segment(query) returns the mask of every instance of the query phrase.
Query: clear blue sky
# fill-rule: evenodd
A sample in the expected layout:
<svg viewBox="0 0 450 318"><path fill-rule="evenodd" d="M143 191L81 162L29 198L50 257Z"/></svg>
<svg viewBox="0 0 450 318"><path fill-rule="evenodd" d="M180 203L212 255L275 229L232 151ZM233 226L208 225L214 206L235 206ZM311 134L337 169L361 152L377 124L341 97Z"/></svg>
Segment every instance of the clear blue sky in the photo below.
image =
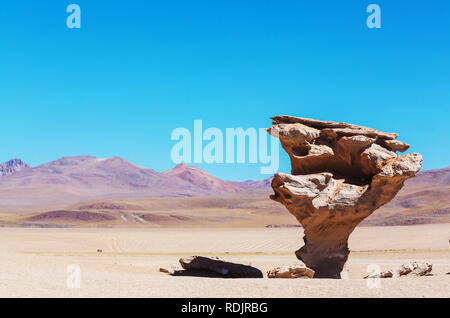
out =
<svg viewBox="0 0 450 318"><path fill-rule="evenodd" d="M6 0L0 4L0 78L1 135L0 162L17 156L34 166L63 156L88 154L100 157L121 156L137 164L160 171L171 168L170 151L174 143L169 137L175 127L193 127L193 119L202 119L204 127L268 127L271 115L284 114L328 120L344 121L400 133L399 139L412 144L411 151L424 154L424 170L450 166L450 1L385 1L375 0L307 1L221 0L159 1L43 0L38 1ZM259 165L204 165L200 168L221 178L233 180L260 179ZM366 28L366 6L371 3L379 4L382 11L382 29L375 30ZM82 28L74 31L66 27L66 5L78 3L82 11ZM280 171L289 171L289 159L283 154Z"/></svg>

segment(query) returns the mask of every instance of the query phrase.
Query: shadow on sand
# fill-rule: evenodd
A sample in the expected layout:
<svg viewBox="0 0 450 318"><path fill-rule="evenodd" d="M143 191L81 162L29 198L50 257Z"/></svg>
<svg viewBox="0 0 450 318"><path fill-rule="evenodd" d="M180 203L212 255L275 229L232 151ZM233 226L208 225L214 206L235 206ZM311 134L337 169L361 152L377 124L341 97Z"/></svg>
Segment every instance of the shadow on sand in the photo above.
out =
<svg viewBox="0 0 450 318"><path fill-rule="evenodd" d="M237 271L231 271L227 274L223 275L213 271L204 269L191 269L177 270L170 274L172 276L187 276L194 277L217 278L263 278L263 273L258 269L251 266L238 264L241 270Z"/></svg>

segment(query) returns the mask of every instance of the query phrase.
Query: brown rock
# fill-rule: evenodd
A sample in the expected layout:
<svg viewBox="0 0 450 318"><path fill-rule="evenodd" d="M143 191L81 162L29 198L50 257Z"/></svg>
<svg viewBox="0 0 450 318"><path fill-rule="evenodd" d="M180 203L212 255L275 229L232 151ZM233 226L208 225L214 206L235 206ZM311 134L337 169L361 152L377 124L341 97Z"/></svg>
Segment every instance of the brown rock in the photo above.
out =
<svg viewBox="0 0 450 318"><path fill-rule="evenodd" d="M279 137L283 148L289 154L291 161L291 175L279 173L274 176L271 184L275 194L270 198L283 204L297 219L303 227L305 245L296 252L297 257L309 268L315 271L315 277L332 278L340 278L340 274L349 254L347 242L350 234L359 223L377 209L391 200L402 187L405 180L414 176L422 167L422 158L420 154L397 155L395 151L406 150L408 145L395 140L398 135L394 133L387 133L365 127L348 124L285 116L276 116L268 132L275 137Z"/></svg>
<svg viewBox="0 0 450 318"><path fill-rule="evenodd" d="M213 259L205 257L199 256L192 256L188 258L181 258L179 261L182 267L186 270L195 270L211 272L219 274L224 277L233 278L262 278L263 276L262 272L258 269L254 267L246 265L222 261L218 259Z"/></svg>
<svg viewBox="0 0 450 318"><path fill-rule="evenodd" d="M166 273L171 274L175 271L164 268L160 268L159 271L163 273Z"/></svg>
<svg viewBox="0 0 450 318"><path fill-rule="evenodd" d="M290 265L292 266L288 266L278 267L267 272L268 278L313 278L314 274L314 271L304 266L298 265Z"/></svg>

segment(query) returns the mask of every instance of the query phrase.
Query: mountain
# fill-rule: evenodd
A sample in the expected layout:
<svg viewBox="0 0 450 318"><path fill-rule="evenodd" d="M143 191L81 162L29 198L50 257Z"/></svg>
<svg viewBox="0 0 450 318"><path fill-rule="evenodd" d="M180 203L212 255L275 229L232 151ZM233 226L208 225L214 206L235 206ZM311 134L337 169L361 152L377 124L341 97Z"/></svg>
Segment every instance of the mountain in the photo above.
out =
<svg viewBox="0 0 450 318"><path fill-rule="evenodd" d="M87 200L115 198L134 198L160 196L185 196L204 195L208 193L181 179L176 177L159 173L153 170L137 166L121 158L117 157L106 159L101 159L90 156L79 156L77 157L66 157L32 168L24 169L18 172L0 177L0 210L8 210L18 208L37 208L51 206L59 206Z"/></svg>
<svg viewBox="0 0 450 318"><path fill-rule="evenodd" d="M180 164L173 168L162 173L168 175L175 176L194 185L199 188L217 194L232 193L253 188L261 188L270 186L271 178L259 181L249 181L241 182L225 181L210 175L201 169L200 168L183 164Z"/></svg>
<svg viewBox="0 0 450 318"><path fill-rule="evenodd" d="M257 184L224 181L209 175L201 169L184 165L180 165L173 169L162 173L135 165L119 157L104 159L88 156L78 156L76 157L66 157L33 168L24 166L17 163L17 171L0 177L0 211L8 212L35 209L61 207L84 201L109 199L158 197L167 196L201 196L234 192L253 187L257 187Z"/></svg>
<svg viewBox="0 0 450 318"><path fill-rule="evenodd" d="M298 226L298 222L282 205L268 198L273 192L269 185L270 179L265 180L242 182L242 187L256 184L263 187L229 193L191 197L152 197L135 199L131 198L124 199L100 200L79 203L60 209L37 211L31 213L10 215L9 218L0 218L0 226L79 227L91 226L104 227L124 226L129 227L263 227L287 227ZM450 223L450 186L447 181L450 174L450 168L422 172L406 182L404 187L391 202L377 210L363 222L361 226L412 225L416 224ZM197 168L181 167L174 168L181 177L203 186L200 176L209 181L211 177ZM213 179L213 184L219 180Z"/></svg>
<svg viewBox="0 0 450 318"><path fill-rule="evenodd" d="M393 200L373 213L364 223L375 225L386 225L421 224L443 222L450 222L450 167L441 169L421 171L413 178L406 181L405 185Z"/></svg>
<svg viewBox="0 0 450 318"><path fill-rule="evenodd" d="M411 185L414 185L414 187L427 186L450 186L450 166L442 169L430 170L422 171L417 174L415 178L411 179Z"/></svg>
<svg viewBox="0 0 450 318"><path fill-rule="evenodd" d="M17 158L1 165L0 188L0 212L21 212L56 211L52 214L43 216L47 223L49 217L64 221L71 206L79 205L80 218L90 216L83 212L104 213L101 211L116 211L115 222L121 222L122 218L135 219L139 223L144 219L152 224L156 218L162 222L161 215L173 211L171 219L159 224L166 226L183 226L186 218L191 218L191 225L211 222L214 226L233 221L239 223L245 219L252 224L272 224L296 222L283 207L268 198L272 191L270 187L271 178L262 180L241 182L225 181L210 175L200 168L181 164L162 173L135 165L119 157L103 159L87 156L66 157L35 167L30 167ZM450 222L450 167L420 172L415 177L408 180L403 188L392 201L379 209L362 223L366 225L393 225Z"/></svg>
<svg viewBox="0 0 450 318"><path fill-rule="evenodd" d="M183 164L179 164L174 168L170 170L163 172L164 175L173 176L177 177L203 190L208 191L214 192L219 194L236 192L242 190L238 183L234 184L233 182L224 181L218 178L212 176L207 173L198 167L190 166Z"/></svg>
<svg viewBox="0 0 450 318"><path fill-rule="evenodd" d="M31 168L31 167L20 159L13 159L8 161L1 164L0 165L0 176L4 176L12 174L26 169Z"/></svg>

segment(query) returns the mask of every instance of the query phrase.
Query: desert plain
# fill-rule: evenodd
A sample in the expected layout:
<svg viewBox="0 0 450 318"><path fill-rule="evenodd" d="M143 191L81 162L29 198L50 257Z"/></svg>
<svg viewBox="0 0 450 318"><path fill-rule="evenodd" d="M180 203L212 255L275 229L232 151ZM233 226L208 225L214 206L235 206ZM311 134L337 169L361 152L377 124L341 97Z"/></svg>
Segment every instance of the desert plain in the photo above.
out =
<svg viewBox="0 0 450 318"><path fill-rule="evenodd" d="M385 226L357 227L349 242L351 252L341 279L269 279L266 274L267 270L283 265L299 264L293 252L302 245L302 228L272 228L0 228L0 297L235 297L450 297L450 223L405 226ZM180 267L178 263L179 258L192 255L202 255L257 267L265 274L263 279L236 279L178 276L173 276L160 272L160 268ZM422 277L410 276L380 279L379 284L369 284L365 277L375 265L382 270L389 269L409 261L430 262L434 265L431 275ZM80 288L66 284L72 272L68 272L72 263L80 268Z"/></svg>
<svg viewBox="0 0 450 318"><path fill-rule="evenodd" d="M266 272L278 266L301 264L293 253L303 245L303 230L295 218L280 204L269 199L272 192L269 179L253 182L231 182L218 179L195 167L180 165L170 171L162 173L136 166L121 158L101 159L87 156L64 158L33 168L16 159L2 165L4 175L0 177L0 297L298 297L450 297L450 168L424 171L406 182L405 186L393 200L376 211L356 228L349 241L350 255L340 279L268 279ZM234 279L170 275L160 272L160 268L180 268L179 259L195 255L206 256L256 267L264 273L264 279ZM386 278L372 284L363 278L375 269L388 270L412 261L433 263L431 276ZM80 288L71 284L75 268L79 268Z"/></svg>

